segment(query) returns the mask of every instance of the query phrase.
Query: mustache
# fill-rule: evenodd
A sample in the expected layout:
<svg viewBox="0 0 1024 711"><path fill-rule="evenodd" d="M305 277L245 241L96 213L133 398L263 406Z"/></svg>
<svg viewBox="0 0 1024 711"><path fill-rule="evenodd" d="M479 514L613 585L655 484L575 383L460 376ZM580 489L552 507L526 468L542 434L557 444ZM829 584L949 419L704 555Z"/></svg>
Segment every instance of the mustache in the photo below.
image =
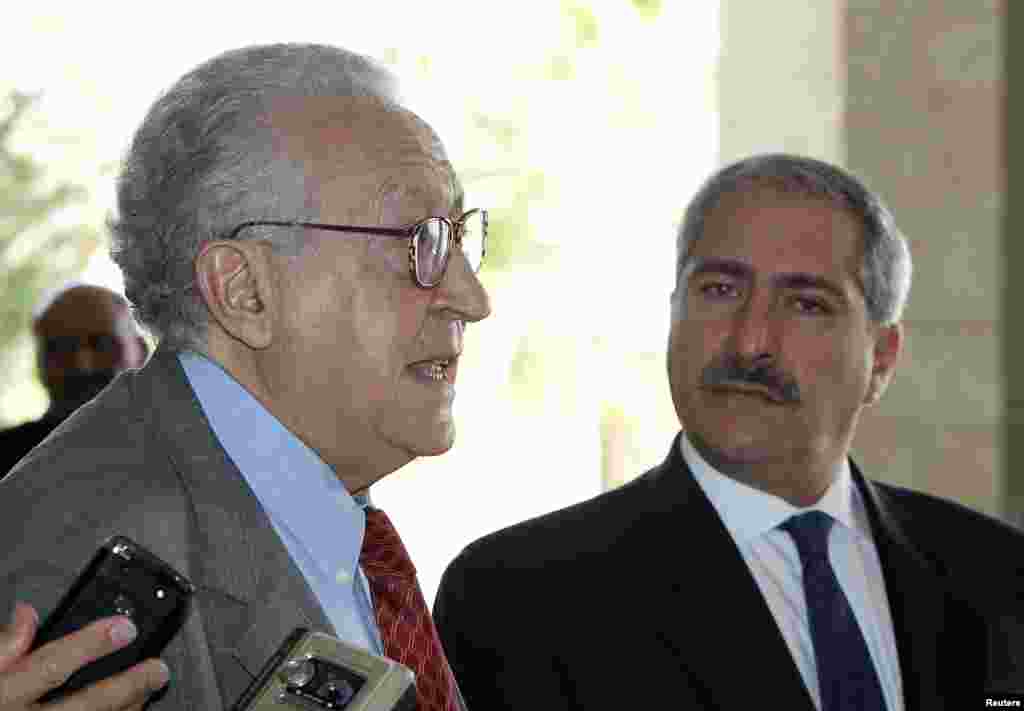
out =
<svg viewBox="0 0 1024 711"><path fill-rule="evenodd" d="M780 402L788 404L798 403L801 398L799 385L793 377L769 364L749 364L735 354L726 354L715 359L702 370L700 382L703 387L726 387L732 385L751 385L767 390Z"/></svg>

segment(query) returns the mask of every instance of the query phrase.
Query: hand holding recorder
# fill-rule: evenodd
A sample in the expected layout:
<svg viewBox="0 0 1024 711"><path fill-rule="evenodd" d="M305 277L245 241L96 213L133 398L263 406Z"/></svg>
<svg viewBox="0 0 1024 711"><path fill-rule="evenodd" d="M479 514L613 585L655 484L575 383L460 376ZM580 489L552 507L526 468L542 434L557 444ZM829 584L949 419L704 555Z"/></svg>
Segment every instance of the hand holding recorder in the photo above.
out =
<svg viewBox="0 0 1024 711"><path fill-rule="evenodd" d="M183 625L194 590L192 583L145 548L120 535L107 540L87 565L41 627L33 607L17 604L12 624L0 633L0 711L20 711L40 707L81 711L138 710L169 681L168 667L156 658ZM414 673L403 665L352 646L326 634L299 628L289 635L234 707L232 711L416 711Z"/></svg>
<svg viewBox="0 0 1024 711"><path fill-rule="evenodd" d="M74 633L30 651L37 632L38 617L31 605L17 604L10 624L0 632L0 711L19 711L38 708L38 700L58 687L77 670L130 644L133 627L125 617L106 618L93 623ZM119 674L69 696L68 701L76 711L140 709L150 696L166 685L169 677L167 667L159 659L149 659Z"/></svg>
<svg viewBox="0 0 1024 711"><path fill-rule="evenodd" d="M106 541L87 565L43 625L37 629L37 615L28 605L16 605L13 624L0 636L0 711L13 711L55 701L68 701L52 707L75 709L139 709L152 694L167 684L168 670L157 657L183 624L194 589L190 582L159 558L126 537L116 536Z"/></svg>

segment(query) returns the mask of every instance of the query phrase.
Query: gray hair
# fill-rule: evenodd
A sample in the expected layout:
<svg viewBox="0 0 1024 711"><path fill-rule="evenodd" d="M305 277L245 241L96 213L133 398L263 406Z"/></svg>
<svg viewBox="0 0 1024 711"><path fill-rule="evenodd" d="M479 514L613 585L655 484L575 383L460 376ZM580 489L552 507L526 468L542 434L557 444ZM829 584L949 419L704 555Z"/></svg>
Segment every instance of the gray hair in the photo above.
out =
<svg viewBox="0 0 1024 711"><path fill-rule="evenodd" d="M108 221L113 237L111 256L123 271L127 298L132 302L137 319L172 348L205 349L209 314L194 283L194 260L206 242L223 238L238 222L259 219L317 220L307 195L304 166L283 156L266 118L275 99L335 96L374 97L391 106L399 103L397 79L389 70L367 57L340 48L307 44L277 44L244 48L224 53L193 69L156 100L132 140L117 182L117 216ZM249 229L240 237L269 239L278 252L297 253L303 246L297 231Z"/></svg>
<svg viewBox="0 0 1024 711"><path fill-rule="evenodd" d="M907 241L896 225L892 215L879 196L871 192L858 178L836 166L810 158L786 154L763 154L744 159L722 169L705 182L689 204L677 235L676 281L678 289L688 263L691 248L702 235L704 221L711 210L724 194L750 188L752 183L766 183L773 186L825 199L857 216L863 224L863 253L860 280L869 317L877 324L888 325L900 320L910 290L912 263Z"/></svg>

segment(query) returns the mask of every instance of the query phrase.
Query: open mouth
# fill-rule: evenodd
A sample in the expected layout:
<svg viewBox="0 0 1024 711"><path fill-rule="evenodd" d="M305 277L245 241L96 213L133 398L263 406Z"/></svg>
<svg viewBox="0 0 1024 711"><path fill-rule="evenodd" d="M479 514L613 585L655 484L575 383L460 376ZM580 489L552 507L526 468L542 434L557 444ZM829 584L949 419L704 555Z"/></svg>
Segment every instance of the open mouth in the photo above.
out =
<svg viewBox="0 0 1024 711"><path fill-rule="evenodd" d="M454 359L450 358L448 359L434 359L415 363L409 366L419 381L432 383L451 383L453 379Z"/></svg>

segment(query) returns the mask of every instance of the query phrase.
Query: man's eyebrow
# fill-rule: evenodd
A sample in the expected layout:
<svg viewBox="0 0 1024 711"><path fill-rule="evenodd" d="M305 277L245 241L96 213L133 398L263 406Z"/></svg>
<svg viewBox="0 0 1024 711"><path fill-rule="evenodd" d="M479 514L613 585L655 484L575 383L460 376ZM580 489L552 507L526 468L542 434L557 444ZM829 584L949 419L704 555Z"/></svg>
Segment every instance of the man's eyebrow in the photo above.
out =
<svg viewBox="0 0 1024 711"><path fill-rule="evenodd" d="M785 273L773 276L773 281L782 288L795 289L814 289L828 292L841 301L846 301L846 295L840 287L822 276L806 273Z"/></svg>
<svg viewBox="0 0 1024 711"><path fill-rule="evenodd" d="M691 275L713 273L717 273L744 279L751 279L754 271L746 264L738 260L709 257L695 257L689 269Z"/></svg>
<svg viewBox="0 0 1024 711"><path fill-rule="evenodd" d="M777 287L789 289L814 289L828 292L841 301L846 301L847 297L844 291L830 280L819 275L801 272L773 274L771 281ZM691 275L714 273L727 275L738 279L751 280L754 275L753 269L744 262L737 260L711 257L705 258L695 258L690 271Z"/></svg>

